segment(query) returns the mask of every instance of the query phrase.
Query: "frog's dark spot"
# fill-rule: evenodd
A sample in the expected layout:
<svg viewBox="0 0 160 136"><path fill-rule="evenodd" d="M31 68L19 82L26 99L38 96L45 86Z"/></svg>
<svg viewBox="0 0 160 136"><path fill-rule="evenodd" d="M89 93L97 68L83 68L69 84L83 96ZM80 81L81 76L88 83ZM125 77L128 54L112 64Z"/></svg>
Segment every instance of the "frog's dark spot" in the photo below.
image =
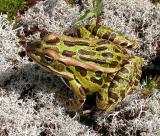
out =
<svg viewBox="0 0 160 136"><path fill-rule="evenodd" d="M95 60L91 60L94 62L100 64L108 64L110 63L106 62L106 60L97 59Z"/></svg>
<svg viewBox="0 0 160 136"><path fill-rule="evenodd" d="M55 48L50 49L57 52L58 53L59 53L59 49L57 47L53 47Z"/></svg>
<svg viewBox="0 0 160 136"><path fill-rule="evenodd" d="M88 31L91 25L85 25L85 27Z"/></svg>
<svg viewBox="0 0 160 136"><path fill-rule="evenodd" d="M126 68L124 67L119 71L124 74L128 74L129 72L130 71Z"/></svg>
<svg viewBox="0 0 160 136"><path fill-rule="evenodd" d="M66 67L66 70L71 73L74 74L74 73L70 68Z"/></svg>
<svg viewBox="0 0 160 136"><path fill-rule="evenodd" d="M63 55L67 57L71 57L77 54L76 53L76 52L65 50L62 52L62 56Z"/></svg>
<svg viewBox="0 0 160 136"><path fill-rule="evenodd" d="M75 43L70 41L62 41L65 43L63 44L69 47L75 46Z"/></svg>
<svg viewBox="0 0 160 136"><path fill-rule="evenodd" d="M75 41L75 43L74 41L75 45L83 46L87 46L91 45L87 42L81 41Z"/></svg>
<svg viewBox="0 0 160 136"><path fill-rule="evenodd" d="M103 34L102 38L108 40L111 34L110 32L105 32L107 33Z"/></svg>
<svg viewBox="0 0 160 136"><path fill-rule="evenodd" d="M101 77L103 73L102 71L96 71L95 74L97 77Z"/></svg>
<svg viewBox="0 0 160 136"><path fill-rule="evenodd" d="M114 55L110 52L106 52L102 53L103 58L104 57L106 57L109 58L107 57L112 58L113 56Z"/></svg>
<svg viewBox="0 0 160 136"><path fill-rule="evenodd" d="M119 56L117 56L117 60L120 61L121 59L121 57Z"/></svg>
<svg viewBox="0 0 160 136"><path fill-rule="evenodd" d="M118 62L116 61L112 61L114 62L111 62L110 66L113 68L117 66L118 64Z"/></svg>
<svg viewBox="0 0 160 136"><path fill-rule="evenodd" d="M58 37L54 36L53 37L45 40L46 43L49 44L56 45L56 42L57 44L60 40Z"/></svg>
<svg viewBox="0 0 160 136"><path fill-rule="evenodd" d="M96 55L96 52L86 50L82 49L81 49L77 52L83 55L89 55L93 56Z"/></svg>
<svg viewBox="0 0 160 136"><path fill-rule="evenodd" d="M90 80L94 83L101 85L102 84L102 80L98 80L94 77L91 77Z"/></svg>
<svg viewBox="0 0 160 136"><path fill-rule="evenodd" d="M63 44L69 47L75 46L76 45L83 46L87 46L91 45L87 42L79 41L71 42L73 41L62 41L65 43Z"/></svg>
<svg viewBox="0 0 160 136"><path fill-rule="evenodd" d="M122 52L117 48L115 47L113 48L114 52L118 53Z"/></svg>
<svg viewBox="0 0 160 136"><path fill-rule="evenodd" d="M75 75L74 78L76 81L76 82L80 84L80 82L76 77Z"/></svg>
<svg viewBox="0 0 160 136"><path fill-rule="evenodd" d="M85 93L85 89L81 87L79 89L80 93L84 96L87 95Z"/></svg>
<svg viewBox="0 0 160 136"><path fill-rule="evenodd" d="M84 89L86 95L89 94L90 90L87 88Z"/></svg>
<svg viewBox="0 0 160 136"><path fill-rule="evenodd" d="M111 43L107 40L102 40L96 43L98 45L109 44Z"/></svg>
<svg viewBox="0 0 160 136"><path fill-rule="evenodd" d="M128 53L126 49L122 49L123 54L127 54Z"/></svg>
<svg viewBox="0 0 160 136"><path fill-rule="evenodd" d="M112 105L114 102L111 100L108 101L108 106Z"/></svg>
<svg viewBox="0 0 160 136"><path fill-rule="evenodd" d="M104 80L106 81L104 82L111 82L113 78L112 77L108 75Z"/></svg>
<svg viewBox="0 0 160 136"><path fill-rule="evenodd" d="M80 29L76 29L76 31L77 37L81 37L81 34Z"/></svg>
<svg viewBox="0 0 160 136"><path fill-rule="evenodd" d="M95 35L96 35L98 30L101 26L102 25L96 25L92 30L92 34Z"/></svg>
<svg viewBox="0 0 160 136"><path fill-rule="evenodd" d="M105 82L111 82L114 76L115 75L110 74L109 73L105 79Z"/></svg>
<svg viewBox="0 0 160 136"><path fill-rule="evenodd" d="M116 39L116 34L112 33L109 38L110 41L114 41L115 37Z"/></svg>
<svg viewBox="0 0 160 136"><path fill-rule="evenodd" d="M107 84L105 84L101 87L104 88L108 88L110 86Z"/></svg>
<svg viewBox="0 0 160 136"><path fill-rule="evenodd" d="M123 100L125 97L125 90L120 90L120 95L122 98Z"/></svg>
<svg viewBox="0 0 160 136"><path fill-rule="evenodd" d="M116 74L110 73L109 76L113 78L115 75Z"/></svg>
<svg viewBox="0 0 160 136"><path fill-rule="evenodd" d="M139 80L135 80L134 85L137 86L138 86L139 82Z"/></svg>
<svg viewBox="0 0 160 136"><path fill-rule="evenodd" d="M141 78L141 76L137 74L136 77L137 80L139 81Z"/></svg>
<svg viewBox="0 0 160 136"><path fill-rule="evenodd" d="M107 64L109 63L105 61L107 60L96 59L93 59L82 56L79 56L80 59L86 61L90 61L100 64Z"/></svg>
<svg viewBox="0 0 160 136"><path fill-rule="evenodd" d="M114 80L118 82L118 83L122 83L123 82L123 78L117 75L114 77Z"/></svg>
<svg viewBox="0 0 160 136"><path fill-rule="evenodd" d="M111 82L113 83L111 83L109 88L114 88L118 87L117 83Z"/></svg>
<svg viewBox="0 0 160 136"><path fill-rule="evenodd" d="M121 43L120 44L120 45L125 47L126 46L129 44L127 42L123 42Z"/></svg>
<svg viewBox="0 0 160 136"><path fill-rule="evenodd" d="M123 66L130 63L129 62L128 60L127 60L122 60L122 64Z"/></svg>
<svg viewBox="0 0 160 136"><path fill-rule="evenodd" d="M114 99L116 101L118 101L119 98L117 94L116 94L111 91L108 92L108 97Z"/></svg>
<svg viewBox="0 0 160 136"><path fill-rule="evenodd" d="M100 46L102 47L98 47L97 46L96 51L102 51L108 49L106 46Z"/></svg>
<svg viewBox="0 0 160 136"><path fill-rule="evenodd" d="M80 56L78 57L82 60L89 61L93 61L91 60L93 59L89 58L83 56Z"/></svg>
<svg viewBox="0 0 160 136"><path fill-rule="evenodd" d="M97 96L99 100L103 100L103 98L101 94L97 93Z"/></svg>
<svg viewBox="0 0 160 136"><path fill-rule="evenodd" d="M75 70L78 71L81 75L82 76L86 76L87 74L87 70L84 68L79 66L75 66Z"/></svg>
<svg viewBox="0 0 160 136"><path fill-rule="evenodd" d="M133 45L128 45L127 48L129 49L131 49L135 46Z"/></svg>

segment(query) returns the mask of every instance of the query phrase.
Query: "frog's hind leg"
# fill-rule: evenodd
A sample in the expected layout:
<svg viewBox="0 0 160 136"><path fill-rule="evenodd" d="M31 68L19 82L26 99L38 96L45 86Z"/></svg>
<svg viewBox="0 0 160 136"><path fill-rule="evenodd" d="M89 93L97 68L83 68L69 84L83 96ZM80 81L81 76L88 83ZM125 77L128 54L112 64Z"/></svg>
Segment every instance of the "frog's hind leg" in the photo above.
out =
<svg viewBox="0 0 160 136"><path fill-rule="evenodd" d="M137 48L139 48L138 42L137 44L134 40L129 39L121 34L117 32L116 32L109 27L101 25L97 25L94 23L90 24L92 25L86 25L85 28L89 31L90 31L92 35L99 37L101 39L105 39L114 43L130 50L132 49L133 50Z"/></svg>
<svg viewBox="0 0 160 136"><path fill-rule="evenodd" d="M98 94L96 99L97 105L98 108L109 112L113 110L117 104L119 102L125 98L125 97L138 89L138 84L140 80L141 74L141 69L142 59L139 57L134 57L130 59L127 64L125 64L121 70L120 69L116 75L115 75L108 88L105 88Z"/></svg>
<svg viewBox="0 0 160 136"><path fill-rule="evenodd" d="M94 34L93 36L92 33L83 26L76 26L75 31L75 36L81 38L86 39L95 38Z"/></svg>

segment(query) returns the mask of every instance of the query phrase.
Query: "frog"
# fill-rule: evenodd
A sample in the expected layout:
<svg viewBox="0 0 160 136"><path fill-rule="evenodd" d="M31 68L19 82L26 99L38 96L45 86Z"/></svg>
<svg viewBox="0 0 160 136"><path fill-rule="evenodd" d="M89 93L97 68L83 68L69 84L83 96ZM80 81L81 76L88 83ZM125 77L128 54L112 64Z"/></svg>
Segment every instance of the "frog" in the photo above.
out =
<svg viewBox="0 0 160 136"><path fill-rule="evenodd" d="M73 36L59 35L51 33L46 35L27 44L26 51L27 55L34 61L47 70L54 74L58 75L74 94L72 99L66 98L65 102L65 106L69 109L74 111L78 111L82 110L87 97L93 94L96 94L95 100L97 109L108 112L112 112L116 108L117 104L123 100L129 95L130 95L138 90L138 88L142 72L143 58L132 54L134 50L139 48L139 45L136 41L132 40L118 32L115 31L109 27L104 25L89 24L87 25L81 25L77 27Z"/></svg>

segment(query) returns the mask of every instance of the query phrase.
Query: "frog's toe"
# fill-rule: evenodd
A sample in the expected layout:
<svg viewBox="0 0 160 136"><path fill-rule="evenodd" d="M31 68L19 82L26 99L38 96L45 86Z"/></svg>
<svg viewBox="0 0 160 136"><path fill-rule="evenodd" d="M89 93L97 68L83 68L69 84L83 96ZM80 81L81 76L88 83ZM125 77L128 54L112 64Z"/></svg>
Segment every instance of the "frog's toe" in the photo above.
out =
<svg viewBox="0 0 160 136"><path fill-rule="evenodd" d="M78 110L82 109L83 105L85 101L86 100L77 100L71 99L65 102L65 106L68 110L75 111L80 111Z"/></svg>

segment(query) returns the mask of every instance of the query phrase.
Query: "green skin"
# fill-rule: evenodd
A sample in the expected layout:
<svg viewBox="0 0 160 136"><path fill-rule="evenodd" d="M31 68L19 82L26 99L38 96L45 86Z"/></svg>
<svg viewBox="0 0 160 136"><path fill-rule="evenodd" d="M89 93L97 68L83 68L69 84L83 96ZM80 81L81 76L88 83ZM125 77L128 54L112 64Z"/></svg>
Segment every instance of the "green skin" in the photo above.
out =
<svg viewBox="0 0 160 136"><path fill-rule="evenodd" d="M96 102L97 108L109 112L113 110L119 101L123 100L125 97L138 89L138 85L141 75L141 67L143 59L137 56L133 56L128 53L139 46L135 41L129 40L129 39L105 26L98 26L91 24L93 25L82 26L78 27L76 34L78 38L71 37L67 36L60 36L52 34L47 36L28 45L26 49L28 56L45 68L50 71L60 76L67 85L74 93L74 99L66 101L66 106L70 109L76 111L82 108L86 98L86 95L90 95L96 92Z"/></svg>

